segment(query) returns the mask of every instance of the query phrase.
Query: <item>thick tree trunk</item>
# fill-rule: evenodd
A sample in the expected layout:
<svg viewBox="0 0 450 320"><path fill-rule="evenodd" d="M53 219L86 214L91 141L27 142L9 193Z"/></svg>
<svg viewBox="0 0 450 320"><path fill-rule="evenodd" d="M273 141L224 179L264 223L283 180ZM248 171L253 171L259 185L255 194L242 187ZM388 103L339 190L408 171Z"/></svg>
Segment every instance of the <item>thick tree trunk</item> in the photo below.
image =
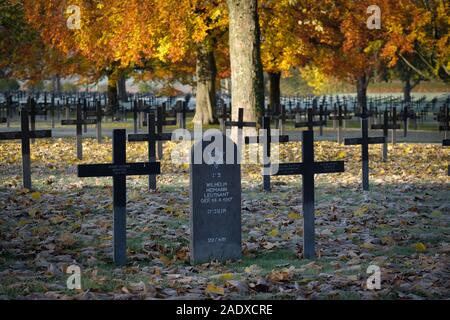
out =
<svg viewBox="0 0 450 320"><path fill-rule="evenodd" d="M120 101L124 102L128 102L128 98L126 88L126 80L127 80L125 75L121 75L118 80L117 85L118 96Z"/></svg>
<svg viewBox="0 0 450 320"><path fill-rule="evenodd" d="M229 38L231 70L232 92L232 121L238 121L238 112L240 108L244 108L244 121L258 121L264 113L264 80L260 52L260 33L258 13L257 0L227 0L229 11ZM236 139L237 135L233 134L233 139Z"/></svg>
<svg viewBox="0 0 450 320"><path fill-rule="evenodd" d="M112 113L114 115L117 111L118 104L117 93L117 76L113 74L115 73L110 73L109 75L108 73L107 92L107 96L108 100L106 112L108 113Z"/></svg>
<svg viewBox="0 0 450 320"><path fill-rule="evenodd" d="M196 111L193 122L199 124L211 124L216 122L215 115L216 78L217 72L214 51L207 45L202 45L197 51L196 76L197 80L196 97Z"/></svg>
<svg viewBox="0 0 450 320"><path fill-rule="evenodd" d="M413 88L413 87L411 84L410 78L408 77L404 82L403 91L404 101L408 106L411 102L411 92Z"/></svg>
<svg viewBox="0 0 450 320"><path fill-rule="evenodd" d="M268 73L270 85L270 99L269 97L271 112L274 114L279 115L281 112L281 106L280 99L281 95L280 86L281 73L277 72L277 73Z"/></svg>
<svg viewBox="0 0 450 320"><path fill-rule="evenodd" d="M56 94L60 94L61 92L61 77L59 75L55 75L53 78L53 93Z"/></svg>

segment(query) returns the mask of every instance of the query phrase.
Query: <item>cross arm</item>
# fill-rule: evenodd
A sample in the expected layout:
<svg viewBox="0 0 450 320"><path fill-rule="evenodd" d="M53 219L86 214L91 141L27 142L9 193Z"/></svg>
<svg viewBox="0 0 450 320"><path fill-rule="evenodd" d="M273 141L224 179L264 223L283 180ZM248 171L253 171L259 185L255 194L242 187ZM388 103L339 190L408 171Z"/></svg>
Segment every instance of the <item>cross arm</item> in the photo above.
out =
<svg viewBox="0 0 450 320"><path fill-rule="evenodd" d="M345 172L345 165L344 161L330 161L326 162L318 162L314 163L314 172L315 174L336 173L340 173Z"/></svg>
<svg viewBox="0 0 450 320"><path fill-rule="evenodd" d="M273 142L286 143L290 141L290 139L289 135L278 135L280 136L271 136L271 142ZM263 141L262 137L258 136L254 136L252 137L246 136L245 139L245 144L258 144L263 142ZM275 137L279 138L275 141Z"/></svg>
<svg viewBox="0 0 450 320"><path fill-rule="evenodd" d="M121 175L129 176L132 175L139 175L160 174L160 162L152 162L150 163L136 163L119 165L109 164L94 164L78 165L78 177L107 177Z"/></svg>
<svg viewBox="0 0 450 320"><path fill-rule="evenodd" d="M304 172L304 164L302 163L284 163L274 166L272 164L271 171L271 175L273 176L294 175L302 175Z"/></svg>

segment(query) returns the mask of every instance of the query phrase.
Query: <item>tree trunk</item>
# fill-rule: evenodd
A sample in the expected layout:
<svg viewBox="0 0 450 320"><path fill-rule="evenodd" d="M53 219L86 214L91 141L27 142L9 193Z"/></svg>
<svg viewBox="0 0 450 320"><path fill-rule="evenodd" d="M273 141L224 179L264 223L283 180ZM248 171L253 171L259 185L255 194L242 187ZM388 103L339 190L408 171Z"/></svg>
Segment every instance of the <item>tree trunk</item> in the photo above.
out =
<svg viewBox="0 0 450 320"><path fill-rule="evenodd" d="M404 82L403 90L404 100L405 104L409 105L411 102L411 92L413 88L411 84L410 77L407 77L405 81Z"/></svg>
<svg viewBox="0 0 450 320"><path fill-rule="evenodd" d="M114 115L117 111L118 102L117 95L117 76L113 73L112 72L108 74L107 90L107 94L108 100L106 112Z"/></svg>
<svg viewBox="0 0 450 320"><path fill-rule="evenodd" d="M366 75L362 76L360 76L357 80L357 97L358 107L360 108L360 112L362 112L367 109L367 94L368 80Z"/></svg>
<svg viewBox="0 0 450 320"><path fill-rule="evenodd" d="M199 124L211 124L216 122L215 116L216 90L216 76L217 74L216 63L213 49L203 43L197 51L196 74L197 81L196 94L196 111L193 122Z"/></svg>
<svg viewBox="0 0 450 320"><path fill-rule="evenodd" d="M281 101L280 96L281 98L280 85L281 73L278 72L274 73L268 73L270 85L270 99L269 97L271 111L272 113L277 115L281 114Z"/></svg>
<svg viewBox="0 0 450 320"><path fill-rule="evenodd" d="M232 117L233 121L238 121L238 112L240 108L244 108L244 121L254 121L259 120L264 113L264 81L262 65L260 53L260 33L258 13L257 0L227 0L229 11L229 38L231 71L232 93ZM233 139L236 139L237 135L233 134Z"/></svg>
<svg viewBox="0 0 450 320"><path fill-rule="evenodd" d="M128 102L128 98L126 88L126 80L127 80L125 75L121 75L118 80L117 85L118 96L120 101L124 102Z"/></svg>
<svg viewBox="0 0 450 320"><path fill-rule="evenodd" d="M61 79L59 75L55 75L53 78L53 93L56 94L60 94L61 92Z"/></svg>

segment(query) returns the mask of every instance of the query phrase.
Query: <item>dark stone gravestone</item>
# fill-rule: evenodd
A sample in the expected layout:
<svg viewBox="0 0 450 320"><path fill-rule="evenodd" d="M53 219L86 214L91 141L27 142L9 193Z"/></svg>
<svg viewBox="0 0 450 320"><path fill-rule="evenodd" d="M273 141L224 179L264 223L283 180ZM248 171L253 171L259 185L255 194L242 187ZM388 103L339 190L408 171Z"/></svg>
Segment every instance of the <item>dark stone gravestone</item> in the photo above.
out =
<svg viewBox="0 0 450 320"><path fill-rule="evenodd" d="M30 131L29 126L29 115L27 110L23 109L21 112L21 131L17 132L6 132L0 133L0 140L13 140L20 139L22 147L22 161L23 183L24 188L31 190L32 189L31 174L31 168L30 145L30 139L43 138L48 138L52 136L51 130L37 130Z"/></svg>
<svg viewBox="0 0 450 320"><path fill-rule="evenodd" d="M230 139L218 131L216 135L208 135L194 145L191 151L190 180L190 227L191 233L190 246L191 262L195 264L207 262L213 260L225 261L231 259L239 259L241 255L241 176L240 165L237 160L237 145Z"/></svg>
<svg viewBox="0 0 450 320"><path fill-rule="evenodd" d="M114 261L116 265L124 265L126 262L126 177L133 175L151 175L160 174L160 162L126 163L126 130L122 129L115 129L113 132L113 163L109 164L98 164L78 165L78 177L113 177L113 239Z"/></svg>

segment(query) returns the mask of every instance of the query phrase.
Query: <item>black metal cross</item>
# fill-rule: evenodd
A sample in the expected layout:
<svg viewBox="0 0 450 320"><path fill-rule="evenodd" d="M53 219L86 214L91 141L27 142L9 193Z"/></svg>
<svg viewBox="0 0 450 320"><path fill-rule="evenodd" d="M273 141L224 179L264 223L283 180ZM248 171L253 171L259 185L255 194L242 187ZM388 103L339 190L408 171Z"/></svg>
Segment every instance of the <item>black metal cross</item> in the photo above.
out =
<svg viewBox="0 0 450 320"><path fill-rule="evenodd" d="M100 164L78 165L78 177L113 177L113 238L114 262L118 265L124 265L126 262L126 177L133 175L154 175L160 173L160 162L130 163L126 163L126 130L122 129L113 130L113 164Z"/></svg>
<svg viewBox="0 0 450 320"><path fill-rule="evenodd" d="M82 114L81 104L79 103L78 102L76 109L76 120L63 120L61 121L61 125L75 125L76 127L76 150L77 158L82 161L82 136L83 132L82 127L84 125L92 124L96 124L98 120L94 119L83 119Z"/></svg>
<svg viewBox="0 0 450 320"><path fill-rule="evenodd" d="M150 163L156 161L156 141L171 141L171 133L155 133L156 126L155 115L152 111L147 114L147 122L148 134L128 134L128 142L148 142L148 160ZM149 175L149 190L156 190L157 185L156 180L156 175Z"/></svg>
<svg viewBox="0 0 450 320"><path fill-rule="evenodd" d="M450 139L446 139L444 140L443 141L443 146L450 146ZM448 176L450 176L450 164L448 167Z"/></svg>
<svg viewBox="0 0 450 320"><path fill-rule="evenodd" d="M364 109L361 115L361 124L362 138L350 138L344 139L344 145L361 145L362 159L362 178L363 190L369 190L369 144L384 144L386 140L385 136L381 137L369 137L368 130L368 118L369 116L365 109Z"/></svg>
<svg viewBox="0 0 450 320"><path fill-rule="evenodd" d="M303 187L303 218L304 228L303 232L304 250L304 257L310 259L315 257L315 226L314 222L315 218L314 214L315 190L314 177L316 174L335 173L340 173L345 171L344 161L316 162L314 160L314 132L311 130L301 132L303 136L302 143L302 163L295 163L279 164L278 170L273 167L272 175L278 176L283 175L302 175Z"/></svg>
<svg viewBox="0 0 450 320"><path fill-rule="evenodd" d="M225 122L225 126L236 127L239 129L243 129L245 127L252 127L256 128L256 122L248 122L244 121L244 110L243 108L239 108L238 113L238 121L227 121Z"/></svg>
<svg viewBox="0 0 450 320"><path fill-rule="evenodd" d="M261 136L251 137L245 137L245 144L250 144L254 143L257 144L261 144L263 148L263 187L264 191L271 191L270 176L269 172L271 165L270 161L271 153L271 145L273 137L271 133L270 122L270 117L266 116L262 118L263 128ZM276 135L276 142L285 143L290 141L289 135Z"/></svg>
<svg viewBox="0 0 450 320"><path fill-rule="evenodd" d="M314 127L317 126L325 126L326 124L326 120L324 120L314 121L314 110L311 108L310 107L307 111L307 121L305 122L295 122L295 128L299 128L306 127L308 128L308 131L313 131Z"/></svg>
<svg viewBox="0 0 450 320"><path fill-rule="evenodd" d="M4 132L0 133L0 140L15 140L20 139L22 147L22 161L23 183L24 188L31 190L32 189L31 174L30 141L30 139L41 138L47 138L52 136L51 130L46 130L30 131L29 126L29 115L27 110L23 109L21 112L21 131L15 132Z"/></svg>
<svg viewBox="0 0 450 320"><path fill-rule="evenodd" d="M36 102L34 98L29 98L28 101L28 111L27 109L30 119L30 130L35 132L36 128L36 116L40 115L41 116L46 116L47 112L45 108L41 109L37 108ZM34 143L34 139L31 139L31 143Z"/></svg>
<svg viewBox="0 0 450 320"><path fill-rule="evenodd" d="M440 124L439 127L439 131L444 131L444 139L447 139L447 134L449 130L450 132L450 109L448 105L446 105L442 107L440 113L437 115L436 120L438 120Z"/></svg>
<svg viewBox="0 0 450 320"><path fill-rule="evenodd" d="M344 120L348 120L352 119L352 115L348 115L343 112L343 109L341 104L340 103L336 109L336 106L335 106L333 114L329 116L329 119L334 121L335 123L337 120L337 142L340 144L342 140L342 131Z"/></svg>
<svg viewBox="0 0 450 320"><path fill-rule="evenodd" d="M94 100L95 110L92 111L88 110L84 112L84 116L86 120L89 117L95 117L96 121L96 131L97 139L98 143L102 143L102 122L103 112L101 104L102 103L98 100Z"/></svg>
<svg viewBox="0 0 450 320"><path fill-rule="evenodd" d="M383 124L375 124L370 127L373 129L382 129L383 131L383 136L385 137L385 141L383 144L383 148L382 155L383 161L387 161L388 153L387 140L388 142L388 130L391 129L391 130L400 129L400 125L395 123L390 124L389 121L389 113L387 109L384 112Z"/></svg>
<svg viewBox="0 0 450 320"><path fill-rule="evenodd" d="M395 106L393 107L392 108L392 115L391 119L392 123L392 144L395 144L396 142L396 132L398 124L397 123L398 118L397 115L397 110Z"/></svg>
<svg viewBox="0 0 450 320"><path fill-rule="evenodd" d="M229 121L225 122L225 126L236 127L238 128L237 135L237 144L239 156L240 157L242 156L241 150L242 144L243 130L241 130L245 127L254 128L257 126L256 122L248 122L244 121L244 109L239 107L238 112L238 121ZM239 159L240 162L240 158Z"/></svg>

